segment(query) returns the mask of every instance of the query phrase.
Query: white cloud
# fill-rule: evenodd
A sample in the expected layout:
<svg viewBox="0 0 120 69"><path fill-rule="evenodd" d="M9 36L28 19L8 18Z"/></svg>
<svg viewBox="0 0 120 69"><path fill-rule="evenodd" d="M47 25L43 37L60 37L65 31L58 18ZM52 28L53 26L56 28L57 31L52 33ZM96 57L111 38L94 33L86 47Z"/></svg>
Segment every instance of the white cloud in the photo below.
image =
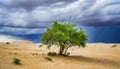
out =
<svg viewBox="0 0 120 69"><path fill-rule="evenodd" d="M22 39L17 37L6 35L0 35L0 42L10 42L20 40Z"/></svg>
<svg viewBox="0 0 120 69"><path fill-rule="evenodd" d="M20 35L33 34L38 34L42 33L47 29L43 28L32 28L34 29L28 28L18 28L6 27L2 27L1 29L0 27L0 32L3 33L9 33L11 35Z"/></svg>

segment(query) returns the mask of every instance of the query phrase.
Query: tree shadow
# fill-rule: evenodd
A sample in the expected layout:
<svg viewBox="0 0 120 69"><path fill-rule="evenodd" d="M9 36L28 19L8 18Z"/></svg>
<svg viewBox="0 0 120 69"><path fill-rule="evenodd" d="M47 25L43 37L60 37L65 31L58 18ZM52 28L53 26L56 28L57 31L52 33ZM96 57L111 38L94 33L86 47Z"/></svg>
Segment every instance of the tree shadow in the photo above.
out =
<svg viewBox="0 0 120 69"><path fill-rule="evenodd" d="M93 63L103 65L112 65L120 67L120 63L110 60L101 58L96 58L92 57L94 58L91 57L79 56L78 56L68 56L63 58L65 59L66 60L72 60L80 62L91 63ZM62 58L64 57L62 56L58 58Z"/></svg>

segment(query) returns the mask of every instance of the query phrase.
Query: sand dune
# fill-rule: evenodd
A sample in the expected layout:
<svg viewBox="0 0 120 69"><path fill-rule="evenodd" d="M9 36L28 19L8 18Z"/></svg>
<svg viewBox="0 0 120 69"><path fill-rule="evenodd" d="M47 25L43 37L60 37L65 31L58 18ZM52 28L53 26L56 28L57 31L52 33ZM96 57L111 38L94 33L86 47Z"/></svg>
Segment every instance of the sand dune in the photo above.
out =
<svg viewBox="0 0 120 69"><path fill-rule="evenodd" d="M48 61L43 58L48 55L43 55L50 51L54 51L57 52L58 50L58 48L56 47L52 47L52 48L48 50L45 45L41 48L39 48L39 44L36 44L32 42L28 41L17 41L15 42L10 42L10 44L6 44L5 42L0 43L0 69L120 69L120 44L115 44L97 43L89 43L85 49L81 48L80 49L76 48L73 48L69 49L69 52L72 54L68 57L58 56L51 57L53 61ZM14 65L12 62L12 61L14 57L22 59L21 60L21 65ZM39 55L32 55L33 53L37 53ZM114 45L116 45L115 47L111 47Z"/></svg>

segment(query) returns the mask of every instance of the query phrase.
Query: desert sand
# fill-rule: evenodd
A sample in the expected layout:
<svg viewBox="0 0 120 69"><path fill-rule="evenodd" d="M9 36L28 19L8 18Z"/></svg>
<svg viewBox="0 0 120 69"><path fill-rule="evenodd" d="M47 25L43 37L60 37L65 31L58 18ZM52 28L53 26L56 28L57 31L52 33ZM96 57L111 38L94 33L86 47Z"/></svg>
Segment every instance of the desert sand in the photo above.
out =
<svg viewBox="0 0 120 69"><path fill-rule="evenodd" d="M44 44L43 47L39 48L39 44L34 43L29 41L18 41L16 42L10 42L10 44L6 44L5 42L1 42L0 45L0 69L120 69L120 44L116 44L102 43L88 43L86 48L80 48L74 47L76 48L71 48L67 51L70 52L70 56L64 57L66 56L48 56L54 61L49 61L45 59L44 58L49 51L53 51L57 52L58 50L59 49L55 46L50 49L46 49L46 47ZM22 64L18 65L13 64L13 58L17 58L21 59L21 63ZM37 55L33 55L33 53L37 53ZM115 45L117 46L112 46Z"/></svg>

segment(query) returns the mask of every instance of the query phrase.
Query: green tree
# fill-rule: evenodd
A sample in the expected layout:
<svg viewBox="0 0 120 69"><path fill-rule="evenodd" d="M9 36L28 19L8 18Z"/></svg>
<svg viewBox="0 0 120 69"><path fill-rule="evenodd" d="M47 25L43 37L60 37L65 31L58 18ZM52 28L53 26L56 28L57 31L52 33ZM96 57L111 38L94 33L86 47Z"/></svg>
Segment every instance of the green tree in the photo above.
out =
<svg viewBox="0 0 120 69"><path fill-rule="evenodd" d="M54 23L50 26L52 27L47 28L46 32L43 33L42 38L42 42L43 44L47 44L49 49L52 45L55 45L59 47L59 55L66 55L69 48L75 46L81 47L85 48L86 46L86 41L88 37L87 36L84 31L80 28L80 29L75 28L76 26L76 25L71 23L67 23L63 21L60 23L56 21L54 21Z"/></svg>

